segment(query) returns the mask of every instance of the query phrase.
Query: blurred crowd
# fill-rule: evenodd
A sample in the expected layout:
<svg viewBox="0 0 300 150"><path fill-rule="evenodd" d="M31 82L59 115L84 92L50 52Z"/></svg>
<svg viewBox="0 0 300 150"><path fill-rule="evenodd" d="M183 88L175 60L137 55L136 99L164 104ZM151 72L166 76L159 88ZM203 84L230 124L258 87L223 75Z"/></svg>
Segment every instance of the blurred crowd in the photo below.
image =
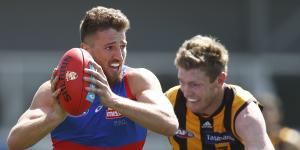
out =
<svg viewBox="0 0 300 150"><path fill-rule="evenodd" d="M276 95L274 94L264 94L258 98L264 107L263 110L263 114L265 118L268 133L276 150L300 150L300 134L298 130L284 125L283 120L284 116L283 111L283 107L281 106L285 103Z"/></svg>

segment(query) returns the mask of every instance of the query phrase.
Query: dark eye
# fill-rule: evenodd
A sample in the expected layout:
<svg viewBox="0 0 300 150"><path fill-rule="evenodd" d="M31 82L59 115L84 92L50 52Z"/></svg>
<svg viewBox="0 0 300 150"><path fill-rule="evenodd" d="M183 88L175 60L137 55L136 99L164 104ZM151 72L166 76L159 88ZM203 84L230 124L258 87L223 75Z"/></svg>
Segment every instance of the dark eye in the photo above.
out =
<svg viewBox="0 0 300 150"><path fill-rule="evenodd" d="M183 82L179 80L179 84L182 86L184 86L184 83Z"/></svg>
<svg viewBox="0 0 300 150"><path fill-rule="evenodd" d="M125 43L124 45L120 45L121 50L122 49L126 48L126 47Z"/></svg>
<svg viewBox="0 0 300 150"><path fill-rule="evenodd" d="M192 83L191 86L194 87L200 87L201 85L202 84Z"/></svg>
<svg viewBox="0 0 300 150"><path fill-rule="evenodd" d="M114 47L112 46L108 46L104 48L107 50L110 50Z"/></svg>

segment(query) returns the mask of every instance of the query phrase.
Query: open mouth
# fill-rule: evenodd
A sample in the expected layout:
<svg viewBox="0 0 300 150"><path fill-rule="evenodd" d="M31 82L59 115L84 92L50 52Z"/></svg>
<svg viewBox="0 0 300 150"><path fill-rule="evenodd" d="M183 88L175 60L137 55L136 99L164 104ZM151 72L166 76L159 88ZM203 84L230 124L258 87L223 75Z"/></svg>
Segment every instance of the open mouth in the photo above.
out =
<svg viewBox="0 0 300 150"><path fill-rule="evenodd" d="M192 98L187 98L187 101L190 102L197 102L199 100Z"/></svg>
<svg viewBox="0 0 300 150"><path fill-rule="evenodd" d="M114 71L118 71L120 66L120 64L118 63L113 63L110 65L111 69L112 67Z"/></svg>

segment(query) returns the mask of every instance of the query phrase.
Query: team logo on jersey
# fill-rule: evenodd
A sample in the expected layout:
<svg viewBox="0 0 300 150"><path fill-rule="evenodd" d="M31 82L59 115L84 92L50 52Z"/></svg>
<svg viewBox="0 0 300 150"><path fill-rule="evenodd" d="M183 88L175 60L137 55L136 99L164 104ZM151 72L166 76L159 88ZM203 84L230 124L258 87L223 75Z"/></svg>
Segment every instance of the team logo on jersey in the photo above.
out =
<svg viewBox="0 0 300 150"><path fill-rule="evenodd" d="M99 105L95 110L95 113L98 113L103 107L103 105Z"/></svg>
<svg viewBox="0 0 300 150"><path fill-rule="evenodd" d="M204 129L205 128L212 128L212 126L210 122L208 121L207 121L200 127Z"/></svg>
<svg viewBox="0 0 300 150"><path fill-rule="evenodd" d="M66 73L66 80L69 81L69 80L73 80L77 79L78 76L76 72L68 71Z"/></svg>
<svg viewBox="0 0 300 150"><path fill-rule="evenodd" d="M108 108L106 111L106 119L113 119L120 118L124 117L122 114L117 111L112 109L113 108Z"/></svg>
<svg viewBox="0 0 300 150"><path fill-rule="evenodd" d="M175 136L179 137L180 138L193 138L194 136L194 134L190 131L188 131L183 129L179 129L175 132Z"/></svg>

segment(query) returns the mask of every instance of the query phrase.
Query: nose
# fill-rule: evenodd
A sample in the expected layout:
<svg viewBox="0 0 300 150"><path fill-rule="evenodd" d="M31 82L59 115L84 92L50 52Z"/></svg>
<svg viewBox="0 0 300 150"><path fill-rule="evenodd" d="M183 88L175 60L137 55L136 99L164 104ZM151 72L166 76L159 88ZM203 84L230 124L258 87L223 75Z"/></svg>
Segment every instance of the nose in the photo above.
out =
<svg viewBox="0 0 300 150"><path fill-rule="evenodd" d="M125 50L127 49L117 48L116 48L113 54L114 59L116 59L120 61L122 61L124 58L124 54L125 56L124 50Z"/></svg>
<svg viewBox="0 0 300 150"><path fill-rule="evenodd" d="M181 85L181 89L185 97L189 97L191 94L189 87L185 85Z"/></svg>

